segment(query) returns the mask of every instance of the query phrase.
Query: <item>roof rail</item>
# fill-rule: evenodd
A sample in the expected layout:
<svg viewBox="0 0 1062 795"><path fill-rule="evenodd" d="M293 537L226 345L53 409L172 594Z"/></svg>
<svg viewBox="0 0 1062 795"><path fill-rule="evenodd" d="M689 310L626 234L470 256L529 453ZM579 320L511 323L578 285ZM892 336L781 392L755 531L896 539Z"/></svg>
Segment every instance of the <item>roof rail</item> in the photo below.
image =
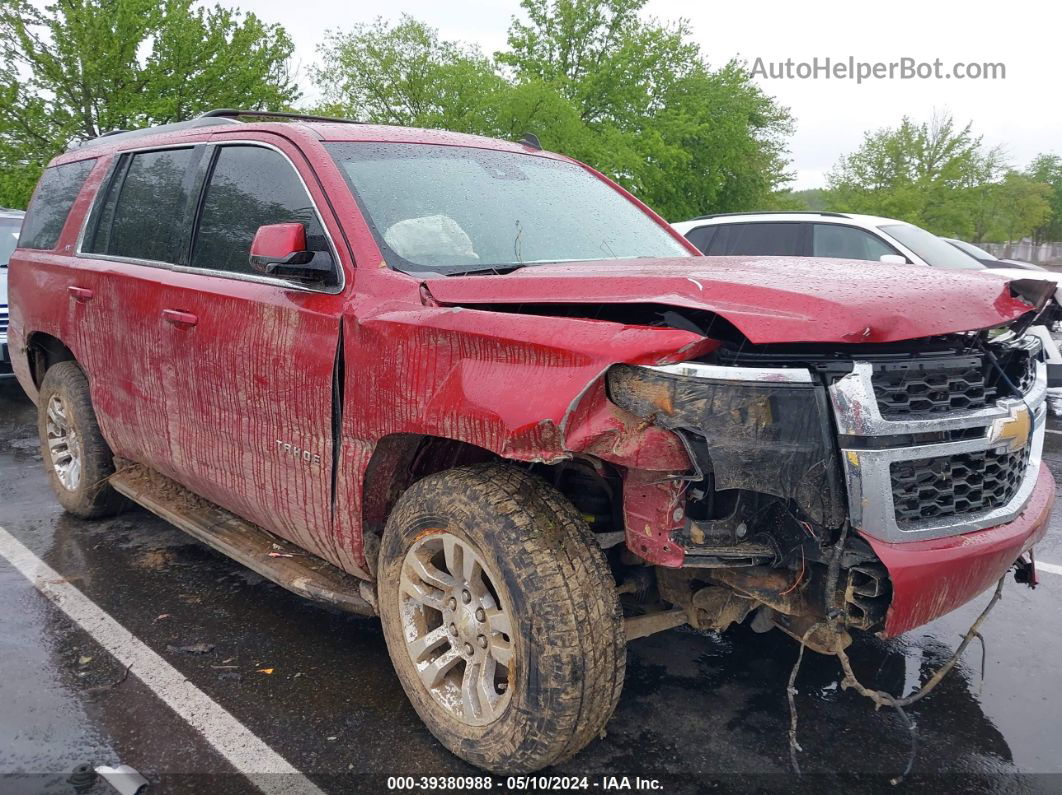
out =
<svg viewBox="0 0 1062 795"><path fill-rule="evenodd" d="M698 216L692 220L703 220L722 217L757 215L774 215L793 214L816 215L831 217L849 218L849 214L831 211L803 210L762 210L758 211L750 211L710 214Z"/></svg>
<svg viewBox="0 0 1062 795"><path fill-rule="evenodd" d="M84 141L71 143L66 150L81 149L144 136L218 125L239 124L241 116L265 119L290 119L294 120L357 124L359 122L352 120L292 112L231 109L215 109L206 112L193 119L134 130L113 130Z"/></svg>
<svg viewBox="0 0 1062 795"><path fill-rule="evenodd" d="M73 142L68 146L66 151L78 150L146 136L203 127L224 125L239 123L236 119L226 118L205 118L201 116L189 120L132 130L114 130L104 133L99 136L79 142Z"/></svg>
<svg viewBox="0 0 1062 795"><path fill-rule="evenodd" d="M355 120L294 112L229 109L214 109L201 114L198 118L202 119L211 118L221 118L234 119L240 117L273 118L323 122L357 124L362 123Z"/></svg>

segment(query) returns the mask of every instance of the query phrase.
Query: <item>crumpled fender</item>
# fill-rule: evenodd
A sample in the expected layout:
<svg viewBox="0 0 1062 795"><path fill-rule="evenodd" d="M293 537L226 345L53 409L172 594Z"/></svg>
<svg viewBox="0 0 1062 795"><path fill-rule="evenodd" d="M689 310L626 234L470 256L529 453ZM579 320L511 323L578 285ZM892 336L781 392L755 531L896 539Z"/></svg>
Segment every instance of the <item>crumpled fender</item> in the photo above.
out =
<svg viewBox="0 0 1062 795"><path fill-rule="evenodd" d="M581 319L548 317L431 306L386 312L349 326L347 404L366 408L350 415L350 436L370 443L392 433L416 433L464 441L517 461L555 463L582 452L619 465L662 471L687 468L689 459L677 435L655 427L611 404L605 395L604 374L612 364L663 364L691 359L719 344L692 332Z"/></svg>
<svg viewBox="0 0 1062 795"><path fill-rule="evenodd" d="M689 331L624 325L613 322L537 316L433 306L414 307L400 298L350 313L343 323L344 406L336 465L338 471L334 530L344 569L369 577L363 535L364 479L379 440L394 434L420 434L466 442L513 460L553 463L581 454L594 455L620 466L686 470L690 462L677 436L642 423L606 401L603 375L612 364L662 364L692 359L711 350L717 343Z"/></svg>

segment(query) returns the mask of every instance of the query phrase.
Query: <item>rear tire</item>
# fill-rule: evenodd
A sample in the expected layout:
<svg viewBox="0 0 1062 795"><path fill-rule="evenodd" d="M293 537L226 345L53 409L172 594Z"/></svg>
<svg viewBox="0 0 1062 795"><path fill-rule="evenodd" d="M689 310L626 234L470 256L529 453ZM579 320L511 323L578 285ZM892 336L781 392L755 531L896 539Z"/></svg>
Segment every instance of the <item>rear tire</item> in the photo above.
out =
<svg viewBox="0 0 1062 795"><path fill-rule="evenodd" d="M386 524L379 556L378 604L388 648L399 678L417 712L438 740L461 758L488 771L505 774L528 773L570 758L602 732L618 701L625 670L625 640L620 606L609 567L589 528L568 501L552 487L514 467L495 463L452 469L418 481L402 495Z"/></svg>
<svg viewBox="0 0 1062 795"><path fill-rule="evenodd" d="M114 471L113 454L100 432L91 401L88 382L81 368L73 361L63 361L49 368L42 381L38 399L38 428L44 465L59 502L66 511L81 518L98 518L114 514L122 503L122 497L109 486L108 478Z"/></svg>

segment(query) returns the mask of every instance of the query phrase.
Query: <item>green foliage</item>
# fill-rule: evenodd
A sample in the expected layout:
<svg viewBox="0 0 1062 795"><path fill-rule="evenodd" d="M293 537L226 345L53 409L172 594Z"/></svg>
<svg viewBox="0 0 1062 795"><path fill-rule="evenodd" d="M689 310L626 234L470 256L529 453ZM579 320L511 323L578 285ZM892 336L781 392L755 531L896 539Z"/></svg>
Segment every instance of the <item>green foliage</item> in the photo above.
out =
<svg viewBox="0 0 1062 795"><path fill-rule="evenodd" d="M825 190L816 188L797 191L779 191L773 194L765 208L769 210L792 210L821 211L827 209Z"/></svg>
<svg viewBox="0 0 1062 795"><path fill-rule="evenodd" d="M462 132L477 132L495 127L492 102L505 87L504 81L495 72L493 64L475 48L439 39L436 31L404 14L396 26L379 19L372 24L359 24L348 33L328 32L322 58L324 66L312 70L310 75L321 88L324 99L322 110L369 122L420 127L439 127Z"/></svg>
<svg viewBox="0 0 1062 795"><path fill-rule="evenodd" d="M1000 148L986 149L980 137L974 135L970 124L960 128L950 115L935 116L929 123L917 124L905 117L898 128L867 133L859 150L840 159L828 178L827 204L830 209L878 215L909 221L943 236L975 240L1018 240L1049 221L1051 188L1044 184L1046 177L1024 175L1009 169ZM1049 159L1040 164L1045 171L1051 171Z"/></svg>
<svg viewBox="0 0 1062 795"><path fill-rule="evenodd" d="M490 59L473 47L440 39L434 30L407 16L394 25L380 20L345 33L330 33L323 55L323 66L311 74L325 96L322 111L378 122L433 127L511 139L533 130L546 147L585 161L615 179L667 217L677 219L713 211L751 210L764 204L787 179L784 138L790 131L790 115L755 85L742 65L734 61L715 71L706 65L684 22L667 25L638 16L646 0L522 0L527 21L514 20L509 31L509 48Z"/></svg>
<svg viewBox="0 0 1062 795"><path fill-rule="evenodd" d="M195 7L194 0L59 0L42 8L25 0L3 0L0 11L0 204L23 207L42 167L72 141L83 140L112 129L131 128L183 120L213 107L286 108L300 96L285 67L294 46L282 27L262 23L256 16L220 7Z"/></svg>
<svg viewBox="0 0 1062 795"><path fill-rule="evenodd" d="M1051 214L1051 206L1049 202L1051 187L1028 176L1014 171L1007 172L1001 181L992 186L989 200L993 209L987 229L986 238L998 241L1013 241L1020 240L1047 221Z"/></svg>
<svg viewBox="0 0 1062 795"><path fill-rule="evenodd" d="M1062 157L1054 154L1042 154L1033 160L1026 173L1028 177L1049 187L1047 199L1050 209L1048 217L1033 230L1033 238L1038 243L1050 241L1062 241Z"/></svg>

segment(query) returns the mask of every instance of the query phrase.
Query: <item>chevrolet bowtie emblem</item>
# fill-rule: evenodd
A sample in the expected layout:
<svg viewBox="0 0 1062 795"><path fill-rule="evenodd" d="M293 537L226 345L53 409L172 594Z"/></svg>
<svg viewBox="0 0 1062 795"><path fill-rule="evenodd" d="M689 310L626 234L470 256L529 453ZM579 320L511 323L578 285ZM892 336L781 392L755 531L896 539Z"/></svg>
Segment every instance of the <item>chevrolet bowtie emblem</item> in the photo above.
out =
<svg viewBox="0 0 1062 795"><path fill-rule="evenodd" d="M1010 452L1020 450L1027 444L1031 430L1031 416L1028 408L1024 405L1019 405L1011 408L1008 417L995 420L990 431L990 441L999 446L1005 445Z"/></svg>

